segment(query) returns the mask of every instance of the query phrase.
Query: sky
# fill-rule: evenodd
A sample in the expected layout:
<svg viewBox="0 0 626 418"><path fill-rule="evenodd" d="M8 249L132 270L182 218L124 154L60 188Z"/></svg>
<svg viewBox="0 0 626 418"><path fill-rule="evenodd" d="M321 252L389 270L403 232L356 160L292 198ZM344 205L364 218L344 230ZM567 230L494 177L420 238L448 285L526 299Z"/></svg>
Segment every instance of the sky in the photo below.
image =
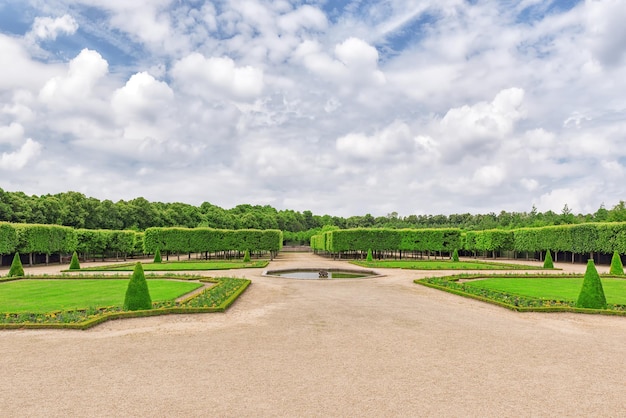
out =
<svg viewBox="0 0 626 418"><path fill-rule="evenodd" d="M626 4L621 0L222 0L209 2L200 0L0 0L0 189L38 195L74 191L103 200L143 198L153 201L199 204L206 201L227 209L243 203L339 216L477 213L536 210L561 212L565 204L575 213L594 213L601 205L610 208L626 197Z"/></svg>

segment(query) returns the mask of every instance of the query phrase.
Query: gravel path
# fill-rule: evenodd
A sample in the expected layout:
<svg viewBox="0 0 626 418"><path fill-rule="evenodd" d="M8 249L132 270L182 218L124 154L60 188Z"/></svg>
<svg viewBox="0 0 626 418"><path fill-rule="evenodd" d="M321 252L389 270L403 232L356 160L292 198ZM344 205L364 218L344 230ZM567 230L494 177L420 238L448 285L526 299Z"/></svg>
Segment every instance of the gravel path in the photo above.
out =
<svg viewBox="0 0 626 418"><path fill-rule="evenodd" d="M243 417L308 416L329 417L492 416L626 416L626 318L564 314L521 314L413 284L412 279L434 273L385 269L386 277L348 280L294 280L261 276L262 270L230 271L227 275L252 278L253 283L227 313L173 316L112 321L87 331L0 331L0 367L3 385L0 394L0 417L58 416ZM344 262L328 260L304 253L282 253L269 268L346 266ZM37 267L37 271L51 273L60 266Z"/></svg>

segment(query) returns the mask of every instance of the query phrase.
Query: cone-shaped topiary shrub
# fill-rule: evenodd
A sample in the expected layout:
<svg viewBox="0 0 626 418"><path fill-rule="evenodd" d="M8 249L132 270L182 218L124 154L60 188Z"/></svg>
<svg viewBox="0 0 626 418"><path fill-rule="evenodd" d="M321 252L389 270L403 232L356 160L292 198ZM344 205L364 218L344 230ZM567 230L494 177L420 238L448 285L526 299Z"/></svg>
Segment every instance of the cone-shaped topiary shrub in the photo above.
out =
<svg viewBox="0 0 626 418"><path fill-rule="evenodd" d="M624 271L622 262L619 253L615 251L612 258L610 269L610 274L615 275L624 275Z"/></svg>
<svg viewBox="0 0 626 418"><path fill-rule="evenodd" d="M459 262L459 258L458 251L459 250L455 249L454 250L452 257L453 262Z"/></svg>
<svg viewBox="0 0 626 418"><path fill-rule="evenodd" d="M250 253L249 250L245 250L243 260L244 263L247 263L251 261Z"/></svg>
<svg viewBox="0 0 626 418"><path fill-rule="evenodd" d="M152 308L152 304L147 283L145 278L143 269L141 263L137 262L135 266L133 274L129 282L124 301L124 310L147 310Z"/></svg>
<svg viewBox="0 0 626 418"><path fill-rule="evenodd" d="M581 290L576 303L576 306L582 308L605 309L607 304L600 277L595 267L593 260L589 258L586 270Z"/></svg>
<svg viewBox="0 0 626 418"><path fill-rule="evenodd" d="M162 261L160 250L157 247L157 250L156 250L153 262L156 263L161 263Z"/></svg>
<svg viewBox="0 0 626 418"><path fill-rule="evenodd" d="M25 275L22 263L18 252L14 256L8 275L8 277L22 277Z"/></svg>
<svg viewBox="0 0 626 418"><path fill-rule="evenodd" d="M371 248L367 250L369 251L368 252L366 257L366 261L370 262L373 261L372 251Z"/></svg>
<svg viewBox="0 0 626 418"><path fill-rule="evenodd" d="M80 265L77 253L74 251L72 256L69 268L71 270L80 270Z"/></svg>
<svg viewBox="0 0 626 418"><path fill-rule="evenodd" d="M550 250L548 250L547 249L546 254L544 261L543 268L548 269L553 269L554 267L553 261Z"/></svg>

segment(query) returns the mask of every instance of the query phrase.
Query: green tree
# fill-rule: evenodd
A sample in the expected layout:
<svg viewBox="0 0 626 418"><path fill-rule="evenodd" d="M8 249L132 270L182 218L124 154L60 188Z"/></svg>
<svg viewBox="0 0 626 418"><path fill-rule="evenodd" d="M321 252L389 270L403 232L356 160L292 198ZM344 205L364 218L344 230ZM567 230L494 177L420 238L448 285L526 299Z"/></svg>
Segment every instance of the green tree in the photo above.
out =
<svg viewBox="0 0 626 418"><path fill-rule="evenodd" d="M161 263L162 261L161 252L160 254L160 249L157 248L155 254L153 262L156 263Z"/></svg>
<svg viewBox="0 0 626 418"><path fill-rule="evenodd" d="M459 262L459 258L458 251L455 247L452 257L453 262Z"/></svg>
<svg viewBox="0 0 626 418"><path fill-rule="evenodd" d="M553 269L554 267L553 261L550 250L547 250L543 265L543 268L548 269Z"/></svg>
<svg viewBox="0 0 626 418"><path fill-rule="evenodd" d="M25 274L22 263L20 258L19 253L16 252L13 259L8 275L8 277L23 277Z"/></svg>
<svg viewBox="0 0 626 418"><path fill-rule="evenodd" d="M367 254L366 261L370 262L373 261L372 250L373 249L369 248Z"/></svg>
<svg viewBox="0 0 626 418"><path fill-rule="evenodd" d="M250 251L246 249L244 254L243 261L245 263L249 263L251 261L250 252Z"/></svg>
<svg viewBox="0 0 626 418"><path fill-rule="evenodd" d="M137 262L134 269L133 274L130 279L126 293L123 308L126 310L148 310L152 308L152 303L144 273L141 263Z"/></svg>
<svg viewBox="0 0 626 418"><path fill-rule="evenodd" d="M576 306L580 308L605 309L607 304L600 277L596 269L593 259L589 259L588 262L581 290L577 299Z"/></svg>
<svg viewBox="0 0 626 418"><path fill-rule="evenodd" d="M615 251L612 258L610 269L610 274L615 275L624 275L624 271L623 266L620 255L617 251Z"/></svg>
<svg viewBox="0 0 626 418"><path fill-rule="evenodd" d="M80 265L77 253L78 252L74 251L72 256L69 268L71 270L80 270Z"/></svg>

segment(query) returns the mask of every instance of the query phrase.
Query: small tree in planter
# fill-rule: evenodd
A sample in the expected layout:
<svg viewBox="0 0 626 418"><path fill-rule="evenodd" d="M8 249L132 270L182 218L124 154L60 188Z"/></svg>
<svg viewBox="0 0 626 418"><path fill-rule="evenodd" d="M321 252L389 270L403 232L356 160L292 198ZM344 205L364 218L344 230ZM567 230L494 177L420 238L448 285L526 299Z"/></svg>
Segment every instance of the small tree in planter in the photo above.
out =
<svg viewBox="0 0 626 418"><path fill-rule="evenodd" d="M152 308L152 303L144 273L141 263L137 262L134 269L133 274L130 279L126 293L123 308L126 310L147 310Z"/></svg>
<svg viewBox="0 0 626 418"><path fill-rule="evenodd" d="M250 251L246 249L244 254L243 261L245 263L249 263L251 261L250 252Z"/></svg>
<svg viewBox="0 0 626 418"><path fill-rule="evenodd" d="M157 250L156 250L153 262L156 263L161 263L162 261L160 250L157 247Z"/></svg>
<svg viewBox="0 0 626 418"><path fill-rule="evenodd" d="M76 251L74 251L72 256L69 268L69 270L80 270L80 265L78 256Z"/></svg>
<svg viewBox="0 0 626 418"><path fill-rule="evenodd" d="M19 253L16 252L13 259L8 275L8 277L23 277L25 274L22 263L20 258Z"/></svg>
<svg viewBox="0 0 626 418"><path fill-rule="evenodd" d="M623 266L620 255L617 251L615 251L612 258L610 269L610 274L615 275L624 275L624 271Z"/></svg>
<svg viewBox="0 0 626 418"><path fill-rule="evenodd" d="M452 261L455 262L459 262L459 258L458 251L457 249L454 249L452 257Z"/></svg>
<svg viewBox="0 0 626 418"><path fill-rule="evenodd" d="M550 250L547 250L543 265L543 268L548 269L553 269L554 267L553 261Z"/></svg>
<svg viewBox="0 0 626 418"><path fill-rule="evenodd" d="M593 260L589 258L581 290L576 303L576 306L580 308L606 309L607 304L600 277L595 267Z"/></svg>
<svg viewBox="0 0 626 418"><path fill-rule="evenodd" d="M366 260L367 262L371 262L373 261L373 257L371 248L369 249L368 250L368 254L367 252Z"/></svg>

